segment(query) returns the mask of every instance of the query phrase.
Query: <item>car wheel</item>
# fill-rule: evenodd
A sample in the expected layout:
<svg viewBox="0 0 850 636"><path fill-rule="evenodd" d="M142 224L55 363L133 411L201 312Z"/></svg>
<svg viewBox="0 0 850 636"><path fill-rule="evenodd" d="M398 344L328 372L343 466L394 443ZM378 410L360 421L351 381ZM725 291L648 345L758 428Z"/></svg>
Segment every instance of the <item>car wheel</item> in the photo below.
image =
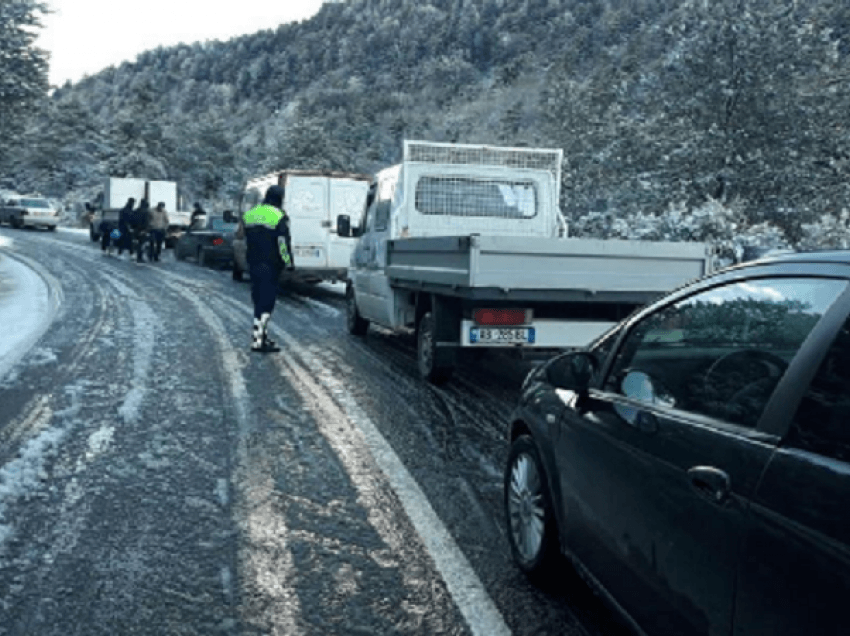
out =
<svg viewBox="0 0 850 636"><path fill-rule="evenodd" d="M447 381L452 375L454 368L451 351L441 350L437 345L437 335L434 314L428 311L420 320L417 336L417 355L420 374L426 380L434 384L441 384Z"/></svg>
<svg viewBox="0 0 850 636"><path fill-rule="evenodd" d="M232 277L234 281L241 282L243 281L243 273L242 271L234 260L232 267Z"/></svg>
<svg viewBox="0 0 850 636"><path fill-rule="evenodd" d="M56 231L57 227L56 225L50 225L46 226L48 231Z"/></svg>
<svg viewBox="0 0 850 636"><path fill-rule="evenodd" d="M545 471L536 446L530 435L522 435L512 444L504 478L504 503L508 537L514 561L531 578L543 578L550 573L559 551L558 546L557 528Z"/></svg>
<svg viewBox="0 0 850 636"><path fill-rule="evenodd" d="M15 229L21 229L23 225L20 219L16 217L12 217L10 220L10 225Z"/></svg>
<svg viewBox="0 0 850 636"><path fill-rule="evenodd" d="M349 333L353 335L361 336L365 335L368 329L369 322L360 315L357 307L355 295L352 287L349 286L346 293L347 301L347 325Z"/></svg>

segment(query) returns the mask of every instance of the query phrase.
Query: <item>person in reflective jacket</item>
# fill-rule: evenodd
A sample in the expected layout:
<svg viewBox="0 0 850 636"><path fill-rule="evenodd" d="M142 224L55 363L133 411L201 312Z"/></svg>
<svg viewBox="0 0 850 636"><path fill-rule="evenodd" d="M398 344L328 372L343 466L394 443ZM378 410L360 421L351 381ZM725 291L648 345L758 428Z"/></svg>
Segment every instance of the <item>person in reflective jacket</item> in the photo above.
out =
<svg viewBox="0 0 850 636"><path fill-rule="evenodd" d="M275 342L268 337L268 325L276 300L279 276L283 268L294 269L291 254L291 241L287 215L283 209L284 189L279 186L272 186L267 191L261 204L245 213L243 221L247 247L247 259L252 289L252 298L254 306L254 318L251 351L264 353L280 351Z"/></svg>

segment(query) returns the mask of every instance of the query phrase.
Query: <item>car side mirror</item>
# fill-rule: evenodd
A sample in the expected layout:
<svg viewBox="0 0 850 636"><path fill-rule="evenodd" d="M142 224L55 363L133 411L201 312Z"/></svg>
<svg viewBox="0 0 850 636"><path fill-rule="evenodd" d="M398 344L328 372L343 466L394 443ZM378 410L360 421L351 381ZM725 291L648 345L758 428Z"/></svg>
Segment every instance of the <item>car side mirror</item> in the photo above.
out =
<svg viewBox="0 0 850 636"><path fill-rule="evenodd" d="M350 237L354 236L352 232L351 224L349 215L339 215L337 218L337 232L338 236L343 237Z"/></svg>
<svg viewBox="0 0 850 636"><path fill-rule="evenodd" d="M554 387L574 391L579 393L586 392L594 375L597 371L599 364L595 357L590 352L574 352L556 358L546 366L547 381Z"/></svg>

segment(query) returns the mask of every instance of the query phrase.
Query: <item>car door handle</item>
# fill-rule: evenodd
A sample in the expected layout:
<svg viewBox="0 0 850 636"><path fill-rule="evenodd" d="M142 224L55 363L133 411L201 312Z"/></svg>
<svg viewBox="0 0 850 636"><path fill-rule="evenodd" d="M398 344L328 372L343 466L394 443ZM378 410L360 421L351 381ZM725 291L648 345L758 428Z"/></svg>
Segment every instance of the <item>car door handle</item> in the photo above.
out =
<svg viewBox="0 0 850 636"><path fill-rule="evenodd" d="M698 494L706 498L714 503L724 503L728 498L730 493L731 487L729 475L725 471L709 466L697 466L689 469L688 474L692 487L696 490Z"/></svg>

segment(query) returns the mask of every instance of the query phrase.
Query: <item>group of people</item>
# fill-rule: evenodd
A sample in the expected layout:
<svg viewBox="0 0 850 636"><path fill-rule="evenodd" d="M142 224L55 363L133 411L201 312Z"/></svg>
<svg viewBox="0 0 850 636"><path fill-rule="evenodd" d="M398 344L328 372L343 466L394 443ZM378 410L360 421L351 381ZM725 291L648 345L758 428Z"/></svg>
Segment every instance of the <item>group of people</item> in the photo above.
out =
<svg viewBox="0 0 850 636"><path fill-rule="evenodd" d="M126 250L131 258L135 247L137 263L144 262L143 254L146 244L148 248L148 256L151 261L159 261L166 232L169 225L169 218L163 202L158 203L155 208L150 208L149 202L145 199L140 200L138 208L134 208L135 204L135 198L130 198L119 213L118 228L113 228L106 220L102 221L99 229L101 234L101 249L106 254L112 254L113 247L117 247L119 256Z"/></svg>
<svg viewBox="0 0 850 636"><path fill-rule="evenodd" d="M294 269L288 216L283 208L285 189L280 186L272 186L267 191L261 204L245 213L241 223L240 233L244 232L247 248L247 257L254 308L254 316L251 351L261 353L277 352L281 350L268 334L270 319L276 300L280 275L283 269ZM134 209L135 199L130 198L120 212L116 238L112 237L113 228L103 222L100 229L102 250L106 253L111 253L113 242L120 256L126 249L132 258L135 243L137 262L143 262L143 247L147 242L151 261L158 261L169 220L163 203L159 203L154 210L150 208L147 200L142 199L138 208ZM205 211L196 203L192 218L192 222Z"/></svg>

